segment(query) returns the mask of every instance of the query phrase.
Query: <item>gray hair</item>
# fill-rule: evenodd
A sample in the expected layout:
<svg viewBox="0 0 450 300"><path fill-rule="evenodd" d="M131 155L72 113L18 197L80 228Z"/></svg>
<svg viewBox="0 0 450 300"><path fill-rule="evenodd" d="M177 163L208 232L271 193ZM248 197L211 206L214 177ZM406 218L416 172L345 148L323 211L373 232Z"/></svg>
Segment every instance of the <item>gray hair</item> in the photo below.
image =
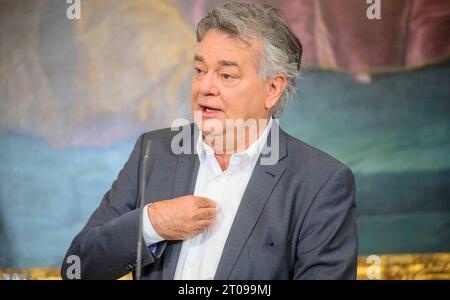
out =
<svg viewBox="0 0 450 300"><path fill-rule="evenodd" d="M290 28L282 11L267 5L252 3L245 3L231 2L225 4L210 11L199 23L197 27L197 41L201 42L208 30L213 29L240 38L245 41L249 41L256 37L261 41L262 48L264 52L260 59L259 74L263 80L267 79L278 74L284 74L286 78L286 85L280 99L272 109L271 114L276 117L281 116L285 107L294 97L296 93L295 84L300 72L301 59L302 53L302 46L300 41Z"/></svg>

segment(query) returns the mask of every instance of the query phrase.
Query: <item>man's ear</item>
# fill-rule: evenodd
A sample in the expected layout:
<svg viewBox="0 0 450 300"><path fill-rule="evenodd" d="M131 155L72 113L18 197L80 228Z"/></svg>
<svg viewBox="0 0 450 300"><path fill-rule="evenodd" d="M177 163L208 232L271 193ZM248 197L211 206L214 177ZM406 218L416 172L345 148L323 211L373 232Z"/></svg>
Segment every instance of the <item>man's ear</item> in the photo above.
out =
<svg viewBox="0 0 450 300"><path fill-rule="evenodd" d="M265 103L265 107L268 111L269 110L276 105L276 104L280 99L286 84L286 78L284 74L278 74L273 77L267 80L266 85L267 83L266 90L266 95L267 95Z"/></svg>

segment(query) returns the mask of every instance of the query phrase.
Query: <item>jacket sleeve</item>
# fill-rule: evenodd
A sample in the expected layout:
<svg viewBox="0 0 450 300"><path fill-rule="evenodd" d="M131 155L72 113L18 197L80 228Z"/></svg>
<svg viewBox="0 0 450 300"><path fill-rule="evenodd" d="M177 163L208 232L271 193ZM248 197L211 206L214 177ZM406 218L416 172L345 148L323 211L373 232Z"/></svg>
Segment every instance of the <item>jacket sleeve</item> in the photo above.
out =
<svg viewBox="0 0 450 300"><path fill-rule="evenodd" d="M352 172L345 165L340 165L322 186L316 195L307 213L298 238L294 279L356 279L358 243L356 223L355 182Z"/></svg>
<svg viewBox="0 0 450 300"><path fill-rule="evenodd" d="M141 209L136 209L138 201L139 168L144 134L137 141L129 158L110 189L105 195L99 206L92 215L83 229L74 239L64 259L61 269L61 275L63 279L68 279L68 269L70 272L71 261L70 256L75 255L79 257L81 279L117 279L129 273L136 266L136 250ZM143 266L153 263L155 258L143 242Z"/></svg>

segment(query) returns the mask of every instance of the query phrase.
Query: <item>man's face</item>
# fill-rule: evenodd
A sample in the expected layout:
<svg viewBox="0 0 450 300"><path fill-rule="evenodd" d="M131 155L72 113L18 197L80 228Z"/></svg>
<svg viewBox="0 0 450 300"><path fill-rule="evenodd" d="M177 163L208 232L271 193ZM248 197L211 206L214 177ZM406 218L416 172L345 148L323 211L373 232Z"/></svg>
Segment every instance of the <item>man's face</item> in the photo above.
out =
<svg viewBox="0 0 450 300"><path fill-rule="evenodd" d="M200 113L203 125L209 120L214 119L220 121L225 130L225 119L241 119L245 121L251 119L269 119L269 111L266 107L267 91L267 85L265 81L260 79L257 68L258 68L261 52L259 42L248 43L238 38L233 37L215 30L209 30L199 44L194 60L194 75L192 81L192 111ZM201 129L204 133L210 131L204 125Z"/></svg>

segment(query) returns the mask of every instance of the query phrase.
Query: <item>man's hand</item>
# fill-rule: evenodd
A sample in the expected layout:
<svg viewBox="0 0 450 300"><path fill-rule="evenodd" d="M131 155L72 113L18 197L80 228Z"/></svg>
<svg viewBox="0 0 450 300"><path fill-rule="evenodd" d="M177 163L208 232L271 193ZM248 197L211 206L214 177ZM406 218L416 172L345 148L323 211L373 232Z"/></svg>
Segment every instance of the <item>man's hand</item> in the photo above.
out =
<svg viewBox="0 0 450 300"><path fill-rule="evenodd" d="M166 240L184 240L197 235L208 228L212 225L216 215L216 203L210 199L202 197L188 195L177 198L155 202L147 206L147 212L151 223L156 233Z"/></svg>

